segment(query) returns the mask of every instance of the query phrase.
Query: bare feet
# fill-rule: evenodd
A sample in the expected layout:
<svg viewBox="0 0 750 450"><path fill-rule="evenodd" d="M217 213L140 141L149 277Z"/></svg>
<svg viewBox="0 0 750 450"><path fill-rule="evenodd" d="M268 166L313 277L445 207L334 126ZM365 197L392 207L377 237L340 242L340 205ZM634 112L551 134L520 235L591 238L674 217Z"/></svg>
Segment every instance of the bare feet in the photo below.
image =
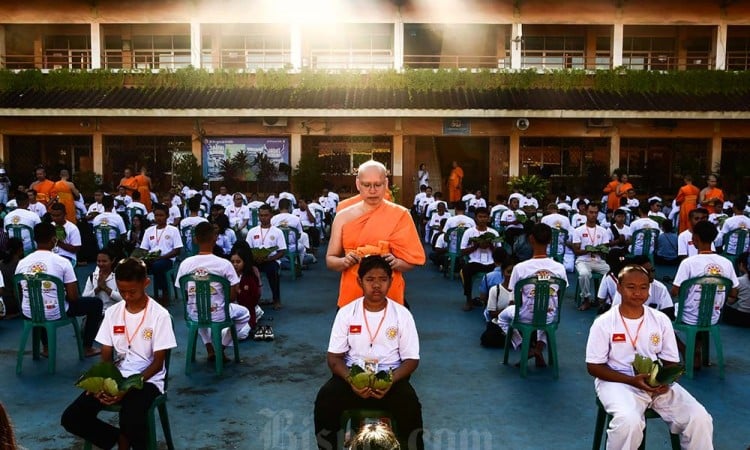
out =
<svg viewBox="0 0 750 450"><path fill-rule="evenodd" d="M280 301L276 301L278 302L274 302L272 308L275 310L281 310L283 307Z"/></svg>
<svg viewBox="0 0 750 450"><path fill-rule="evenodd" d="M581 304L578 308L579 311L585 311L591 308L592 305L589 299L588 298L584 298Z"/></svg>
<svg viewBox="0 0 750 450"><path fill-rule="evenodd" d="M40 353L40 356L44 358L48 358L49 354L48 351L48 347L43 347Z"/></svg>

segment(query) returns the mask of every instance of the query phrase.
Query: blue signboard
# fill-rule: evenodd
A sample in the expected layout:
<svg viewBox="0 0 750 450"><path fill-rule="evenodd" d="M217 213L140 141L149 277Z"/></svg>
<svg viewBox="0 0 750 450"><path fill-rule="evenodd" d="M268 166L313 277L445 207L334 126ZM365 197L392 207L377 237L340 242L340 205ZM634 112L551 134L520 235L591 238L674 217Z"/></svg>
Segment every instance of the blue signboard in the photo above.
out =
<svg viewBox="0 0 750 450"><path fill-rule="evenodd" d="M470 119L455 119L444 119L443 124L443 135L471 135L471 130Z"/></svg>
<svg viewBox="0 0 750 450"><path fill-rule="evenodd" d="M277 167L282 163L289 165L290 161L290 147L289 138L283 137L251 138L243 137L209 137L203 141L203 176L210 181L217 181L222 179L220 174L222 161L232 157L238 153L243 151L248 154L248 161L252 162L258 154L264 153ZM256 168L252 167L246 171L245 181L257 181L257 176ZM279 172L276 181L288 181L288 174Z"/></svg>

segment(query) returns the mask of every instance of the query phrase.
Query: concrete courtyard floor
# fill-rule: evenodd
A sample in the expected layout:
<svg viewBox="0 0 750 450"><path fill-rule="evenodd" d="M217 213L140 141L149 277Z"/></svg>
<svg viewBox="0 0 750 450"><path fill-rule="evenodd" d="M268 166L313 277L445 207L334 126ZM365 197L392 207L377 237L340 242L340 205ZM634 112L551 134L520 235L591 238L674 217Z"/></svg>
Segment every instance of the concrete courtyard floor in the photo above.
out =
<svg viewBox="0 0 750 450"><path fill-rule="evenodd" d="M411 380L422 401L427 449L590 449L595 420L593 379L586 373L584 355L588 329L596 314L592 311L580 313L574 309L572 287L567 291L559 334L560 380L552 380L551 370L530 368L528 379L521 379L513 364L519 360L518 352L511 354L511 365L502 365L502 350L481 348L478 339L485 326L479 309L464 314L460 283L443 277L429 264L407 275L407 297L416 320L421 342L421 364ZM184 374L186 338L182 307L176 304L170 308L174 316L178 347L172 354L168 406L175 446L179 449L314 449L312 410L317 391L330 375L324 359L335 310L339 276L326 270L322 261L294 282L285 271L282 276L282 297L285 307L280 311L267 310L264 322L273 325L276 337L273 342L241 342L241 364L230 363L221 378L216 376L201 347L192 376ZM0 398L13 420L19 444L28 449L82 449L82 442L69 434L58 424L61 412L80 392L72 383L94 360L77 361L69 328L61 328L56 375L47 375L47 360L32 361L28 344L21 377L14 374L21 320L0 320ZM750 443L750 395L750 356L747 345L750 334L749 330L721 326L726 363L726 380L719 380L717 367L703 368L692 381L685 378L680 383L702 402L713 416L715 449L746 449ZM649 449L668 449L668 430L662 422L650 421L646 440ZM78 270L80 280L94 269L91 264ZM674 268L659 268L658 278L673 274Z"/></svg>

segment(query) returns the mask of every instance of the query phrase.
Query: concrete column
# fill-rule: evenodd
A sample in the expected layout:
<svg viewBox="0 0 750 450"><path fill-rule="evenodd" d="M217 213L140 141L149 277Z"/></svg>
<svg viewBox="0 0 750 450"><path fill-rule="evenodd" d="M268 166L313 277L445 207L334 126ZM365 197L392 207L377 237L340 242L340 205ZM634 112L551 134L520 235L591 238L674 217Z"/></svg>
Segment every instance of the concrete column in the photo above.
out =
<svg viewBox="0 0 750 450"><path fill-rule="evenodd" d="M203 153L202 143L199 135L193 133L191 136L191 151L193 155L197 160L199 165L203 165L202 153ZM203 170L205 174L205 166Z"/></svg>
<svg viewBox="0 0 750 450"><path fill-rule="evenodd" d="M91 47L91 69L98 69L102 68L102 50L101 27L99 23L90 23Z"/></svg>
<svg viewBox="0 0 750 450"><path fill-rule="evenodd" d="M522 69L522 48L523 44L522 39L523 38L522 25L521 23L512 23L511 40L511 69Z"/></svg>
<svg viewBox="0 0 750 450"><path fill-rule="evenodd" d="M0 25L0 69L6 69L6 46L5 41L6 31L4 25Z"/></svg>
<svg viewBox="0 0 750 450"><path fill-rule="evenodd" d="M715 35L716 35L714 52L715 56L715 70L726 70L727 67L726 62L726 48L728 27L726 23L720 23L715 30Z"/></svg>
<svg viewBox="0 0 750 450"><path fill-rule="evenodd" d="M721 167L722 141L722 137L719 134L714 134L712 138L711 145L711 152L710 161L709 172L718 172Z"/></svg>
<svg viewBox="0 0 750 450"><path fill-rule="evenodd" d="M611 137L610 142L610 153L609 174L613 173L620 165L620 149L621 139L619 133L619 131L615 128Z"/></svg>
<svg viewBox="0 0 750 450"><path fill-rule="evenodd" d="M194 68L198 69L202 67L201 61L202 43L201 26L200 22L195 21L191 21L190 25L191 43L191 64Z"/></svg>
<svg viewBox="0 0 750 450"><path fill-rule="evenodd" d="M611 45L612 59L612 68L616 68L623 65L623 52L624 30L624 26L621 22L613 25L613 29Z"/></svg>
<svg viewBox="0 0 750 450"><path fill-rule="evenodd" d="M509 144L510 148L509 157L509 176L514 177L519 176L520 172L520 135L517 130L514 129L510 135L510 140Z"/></svg>
<svg viewBox="0 0 750 450"><path fill-rule="evenodd" d="M397 135L393 137L392 167L391 173L394 177L398 176L399 177L403 176L404 155L404 151L403 136Z"/></svg>
<svg viewBox="0 0 750 450"><path fill-rule="evenodd" d="M8 140L6 135L0 132L0 159L2 160L4 168L7 170L9 169L9 153L8 149L7 140Z"/></svg>
<svg viewBox="0 0 750 450"><path fill-rule="evenodd" d="M290 139L290 165L293 171L297 166L301 158L302 148L302 143L301 139L302 135L299 133L292 133Z"/></svg>
<svg viewBox="0 0 750 450"><path fill-rule="evenodd" d="M290 55L292 68L295 70L300 70L303 66L302 43L302 34L301 25L298 23L292 23L290 29Z"/></svg>
<svg viewBox="0 0 750 450"><path fill-rule="evenodd" d="M104 170L103 165L103 133L98 131L93 133L92 138L93 171L97 174L103 174Z"/></svg>
<svg viewBox="0 0 750 450"><path fill-rule="evenodd" d="M398 71L402 70L404 65L404 26L402 18L399 15L394 24L394 59L393 68Z"/></svg>

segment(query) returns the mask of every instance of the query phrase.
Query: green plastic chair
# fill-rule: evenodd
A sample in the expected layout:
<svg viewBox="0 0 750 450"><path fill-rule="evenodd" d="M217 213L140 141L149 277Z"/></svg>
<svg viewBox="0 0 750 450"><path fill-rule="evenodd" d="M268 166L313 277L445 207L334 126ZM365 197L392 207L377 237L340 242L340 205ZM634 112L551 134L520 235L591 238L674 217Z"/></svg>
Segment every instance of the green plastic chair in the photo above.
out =
<svg viewBox="0 0 750 450"><path fill-rule="evenodd" d="M603 278L603 274L596 272L592 272L592 280L593 286L594 298L590 299L592 302L596 300L596 295L601 282ZM576 281L576 288L574 298L577 307L582 304L582 300L580 290L580 283L578 282L578 278L577 271L575 271L574 274Z"/></svg>
<svg viewBox="0 0 750 450"><path fill-rule="evenodd" d="M299 234L297 229L288 227L278 227L282 232L284 236L287 248L286 251L286 255L289 259L290 263L291 280L296 280L298 267L301 268L299 261L299 253L297 250L297 244L299 241Z"/></svg>
<svg viewBox="0 0 750 450"><path fill-rule="evenodd" d="M445 234L445 239L447 244L448 274L450 280L453 280L455 276L455 268L458 260L462 257L461 248L460 248L462 237L467 228L463 227L453 227L455 228L448 229Z"/></svg>
<svg viewBox="0 0 750 450"><path fill-rule="evenodd" d="M389 425L394 434L397 433L397 425L391 412L385 410L369 409L352 409L343 411L340 420L340 426L345 437L344 442L339 443L342 449L347 449L349 442L363 426L367 424L381 422Z"/></svg>
<svg viewBox="0 0 750 450"><path fill-rule="evenodd" d="M21 224L8 224L5 228L10 238L17 238L23 242L24 252L24 257L36 250L36 245L33 228L27 225ZM27 238L23 237L25 233L29 237Z"/></svg>
<svg viewBox="0 0 750 450"><path fill-rule="evenodd" d="M111 241L117 238L118 230L108 225L98 225L94 227L94 234L97 241L98 248L99 250L103 249L107 247ZM115 236L113 239L112 235L113 230Z"/></svg>
<svg viewBox="0 0 750 450"><path fill-rule="evenodd" d="M186 353L186 362L185 373L190 374L192 370L192 364L195 360L196 348L196 343L198 336L198 330L207 328L211 330L212 343L216 352L215 364L217 375L222 376L223 367L221 331L225 328L229 328L233 341L235 362L239 363L240 359L239 352L239 341L235 325L229 314L230 296L230 285L228 280L217 275L209 274L198 274L194 273L182 276L179 280L180 289L183 300L186 326L188 326L188 347ZM220 285L224 293L224 310L225 320L216 322L212 321L211 308L212 285ZM197 315L196 320L191 319L188 310L188 283L194 283L195 304Z"/></svg>
<svg viewBox="0 0 750 450"><path fill-rule="evenodd" d="M509 327L505 341L503 363L507 366L511 343L511 338L514 329L520 331L522 338L520 373L522 378L527 377L527 357L530 347L531 333L538 330L546 332L548 340L548 358L553 370L553 378L558 380L559 370L556 341L556 331L560 321L561 302L567 287L566 280L556 277L540 275L519 280L513 288L515 307L515 316ZM524 298L523 294L524 288L529 285L533 286L534 298L533 313L531 322L522 322L519 315L523 305ZM557 307L552 321L548 323L547 316L555 286L557 286Z"/></svg>
<svg viewBox="0 0 750 450"><path fill-rule="evenodd" d="M629 254L626 256L630 258L637 256L647 256L653 266L655 265L654 260L654 256L657 240L660 233L658 229L650 229L641 229L636 231L631 237L631 243L629 247ZM640 240L642 240L641 250L636 251L636 243Z"/></svg>
<svg viewBox="0 0 750 450"><path fill-rule="evenodd" d="M197 244L195 243L193 238L194 234L194 226L188 226L180 228L180 234L182 239L184 256L186 258L197 254Z"/></svg>
<svg viewBox="0 0 750 450"><path fill-rule="evenodd" d="M73 325L80 360L84 359L83 343L79 324L76 317L68 317L65 313L65 288L61 279L45 273L37 273L35 274L16 274L13 279L13 283L17 300L23 299L20 287L21 282L26 282L31 314L31 320L24 318L23 325L17 358L16 374L21 375L23 358L27 341L30 333L32 333L32 354L34 360L40 360L41 329L46 329L48 340L48 371L51 375L55 373L57 343L57 328L68 325ZM62 317L58 319L46 319L45 310L43 287L47 288L52 286L56 286L58 306Z"/></svg>
<svg viewBox="0 0 750 450"><path fill-rule="evenodd" d="M324 211L319 209L315 209L316 227L320 231L321 240L325 239L326 233L325 215Z"/></svg>
<svg viewBox="0 0 750 450"><path fill-rule="evenodd" d="M552 237L549 245L547 251L547 255L551 258L560 263L563 263L565 251L565 244L568 239L568 231L565 229L560 229L552 227L551 229L552 233ZM560 247L562 247L562 252L560 251Z"/></svg>
<svg viewBox="0 0 750 450"><path fill-rule="evenodd" d="M155 414L158 409L162 429L168 450L175 450L172 438L170 425L166 406L169 369L171 357L171 349L166 350L165 363L166 372L164 382L164 393L156 397L147 411L147 421L148 431L147 450L154 450L158 449L156 437L156 421ZM119 404L114 404L103 408L104 411L114 412L119 413L121 408ZM92 442L86 441L84 445L84 450L92 450Z"/></svg>
<svg viewBox="0 0 750 450"><path fill-rule="evenodd" d="M743 228L739 228L732 231L723 237L723 244L722 255L731 261L736 271L738 270L737 263L738 258L743 252L748 250L748 244L750 244L750 230ZM729 243L735 241L733 252L728 251Z"/></svg>
<svg viewBox="0 0 750 450"><path fill-rule="evenodd" d="M508 209L499 209L492 213L490 220L490 226L497 231L502 236L505 228L501 224L501 215Z"/></svg>
<svg viewBox="0 0 750 450"><path fill-rule="evenodd" d="M613 416L607 413L599 399L596 399L597 409L597 415L593 441L592 450L600 450L603 436L605 445L607 440L606 433L605 433ZM661 419L661 416L657 412L650 408L647 408L645 412L646 425L644 426L642 443L641 443L638 450L646 450L646 431L648 419ZM670 433L670 441L672 450L681 450L679 434Z"/></svg>
<svg viewBox="0 0 750 450"><path fill-rule="evenodd" d="M258 226L259 222L258 213L258 209L252 208L250 208L250 219L248 222L247 228L248 230L254 227Z"/></svg>
<svg viewBox="0 0 750 450"><path fill-rule="evenodd" d="M719 378L724 379L724 359L718 322L712 325L712 318L715 307L715 298L722 288L726 296L732 288L732 283L730 279L718 276L701 276L688 279L681 283L677 300L675 305L676 315L673 325L674 329L686 334L685 353L686 376L693 379L693 371L694 355L697 333L704 332L705 337L702 344L704 364L708 366L709 356L709 337L714 340L719 366ZM690 289L695 286L700 286L700 295L697 324L692 325L683 322L684 304Z"/></svg>

